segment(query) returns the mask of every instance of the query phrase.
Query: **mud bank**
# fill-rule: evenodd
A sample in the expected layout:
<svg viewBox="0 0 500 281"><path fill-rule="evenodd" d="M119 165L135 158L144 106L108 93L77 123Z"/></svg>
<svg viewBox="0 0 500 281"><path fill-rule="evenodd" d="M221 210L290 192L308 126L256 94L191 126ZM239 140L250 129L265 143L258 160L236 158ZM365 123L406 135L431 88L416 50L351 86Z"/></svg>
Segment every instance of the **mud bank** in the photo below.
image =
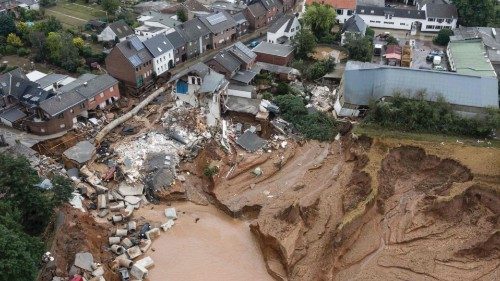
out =
<svg viewBox="0 0 500 281"><path fill-rule="evenodd" d="M208 280L252 280L273 281L272 277L267 273L260 249L255 239L250 232L248 223L240 220L231 218L211 205L202 206L187 202L171 204L176 208L179 217L175 222L174 227L154 241L152 248L148 253L155 262L155 267L150 271L148 280L153 281L174 280L185 281ZM166 206L161 205L140 209L135 215L140 216L151 222L160 222L165 220L164 210Z"/></svg>
<svg viewBox="0 0 500 281"><path fill-rule="evenodd" d="M500 275L498 232L500 226L499 213L500 196L496 162L500 156L500 150L467 149L477 156L483 155L484 164L479 173L474 161L471 169L455 154L437 156L426 152L425 146L403 146L377 139L346 137L337 142L329 143L308 142L302 145L293 144L289 149L259 156L249 155L239 152L239 160L223 168L214 185L212 192L217 201L234 216L254 217L251 228L258 239L270 274L279 280L492 280ZM257 165L262 169L263 175L255 176L252 172ZM494 169L486 170L487 164Z"/></svg>

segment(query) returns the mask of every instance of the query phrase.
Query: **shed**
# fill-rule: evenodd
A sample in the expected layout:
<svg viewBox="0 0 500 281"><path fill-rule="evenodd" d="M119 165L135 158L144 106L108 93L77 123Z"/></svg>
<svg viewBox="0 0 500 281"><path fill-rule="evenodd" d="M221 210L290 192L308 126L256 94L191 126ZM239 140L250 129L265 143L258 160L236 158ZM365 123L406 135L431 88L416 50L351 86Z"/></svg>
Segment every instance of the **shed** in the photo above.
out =
<svg viewBox="0 0 500 281"><path fill-rule="evenodd" d="M252 51L257 54L256 60L259 62L263 62L278 65L284 66L289 64L293 58L293 53L294 49L291 45L275 44L267 42L262 42L255 47Z"/></svg>

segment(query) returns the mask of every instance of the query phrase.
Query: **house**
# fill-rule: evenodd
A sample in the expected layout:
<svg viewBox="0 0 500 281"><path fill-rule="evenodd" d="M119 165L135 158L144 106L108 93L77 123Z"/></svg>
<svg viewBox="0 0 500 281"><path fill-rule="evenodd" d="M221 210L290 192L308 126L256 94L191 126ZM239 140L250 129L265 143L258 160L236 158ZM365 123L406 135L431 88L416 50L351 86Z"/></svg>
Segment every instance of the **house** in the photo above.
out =
<svg viewBox="0 0 500 281"><path fill-rule="evenodd" d="M158 12L170 6L171 6L171 4L161 1L148 1L144 2L141 2L133 6L133 9L136 14L143 14L151 11Z"/></svg>
<svg viewBox="0 0 500 281"><path fill-rule="evenodd" d="M413 35L419 31L428 32L436 32L444 28L452 29L457 25L458 13L456 7L451 4L438 4L430 3L425 5L420 9L411 9L388 7L382 7L358 5L355 12L371 27L395 29L408 30Z"/></svg>
<svg viewBox="0 0 500 281"><path fill-rule="evenodd" d="M53 73L52 74L48 74L34 81L35 83L39 84L39 87L47 91L53 90L57 90L58 88L74 81L76 79L74 78L66 75Z"/></svg>
<svg viewBox="0 0 500 281"><path fill-rule="evenodd" d="M87 116L87 112L98 107L103 108L120 97L117 80L107 74L101 75L85 74L69 83L59 87L49 90L42 89L39 84L30 80L18 71L12 71L0 76L0 121L5 125L39 135L48 135L63 132L73 128L77 116ZM46 74L47 79L55 76Z"/></svg>
<svg viewBox="0 0 500 281"><path fill-rule="evenodd" d="M211 32L202 22L199 18L194 18L179 25L175 28L176 30L182 37L186 43L186 59L190 59L198 56L203 53L208 49L212 48Z"/></svg>
<svg viewBox="0 0 500 281"><path fill-rule="evenodd" d="M179 100L191 105L191 106L204 108L208 126L216 126L220 120L221 114L221 97L226 95L229 82L223 77L225 76L212 70L206 65L202 63L197 63L172 77L169 82L173 82L172 92Z"/></svg>
<svg viewBox="0 0 500 281"><path fill-rule="evenodd" d="M140 15L137 19L138 21L141 25L161 27L164 28L173 28L178 25L182 23L181 22L177 20L177 17L174 12L174 14L168 14L154 11L150 11Z"/></svg>
<svg viewBox="0 0 500 281"><path fill-rule="evenodd" d="M131 36L124 41L117 44L108 55L105 60L107 70L109 74L120 81L124 87L132 93L138 93L139 90L145 86L147 86L153 82L153 58L147 49L137 36Z"/></svg>
<svg viewBox="0 0 500 281"><path fill-rule="evenodd" d="M357 1L355 0L306 0L306 4L308 5L312 5L313 3L324 4L329 5L335 9L337 14L336 19L339 23L343 23L347 21L355 12L356 11Z"/></svg>
<svg viewBox="0 0 500 281"><path fill-rule="evenodd" d="M174 67L174 47L169 41L165 34L160 34L149 39L143 42L143 43L152 55L153 57L153 70L157 77L165 73L170 69Z"/></svg>
<svg viewBox="0 0 500 281"><path fill-rule="evenodd" d="M0 0L0 13L8 12L12 11L16 8L18 7L18 2L14 0Z"/></svg>
<svg viewBox="0 0 500 281"><path fill-rule="evenodd" d="M187 15L187 19L190 20L200 15L205 15L211 12L210 11L209 9L199 2L195 0L187 0L181 3L175 4L161 10L162 13L166 13L175 14L179 11L182 11Z"/></svg>
<svg viewBox="0 0 500 281"><path fill-rule="evenodd" d="M259 67L255 67L256 58L256 54L243 44L238 42L233 45L219 52L205 62L205 64L215 71L224 75L231 83L235 83L239 85L248 85L260 71Z"/></svg>
<svg viewBox="0 0 500 281"><path fill-rule="evenodd" d="M257 2L246 6L248 7L244 10L244 14L249 23L249 25L252 30L256 30L261 28L267 25L267 16L266 18L267 11L263 5L259 2Z"/></svg>
<svg viewBox="0 0 500 281"><path fill-rule="evenodd" d="M500 28L484 27L462 27L462 26L454 30L454 35L450 37L450 41L458 41L477 40L481 40L484 47L489 60L493 66L496 72L498 77L500 77Z"/></svg>
<svg viewBox="0 0 500 281"><path fill-rule="evenodd" d="M232 16L236 23L236 37L240 37L243 35L248 33L249 32L250 24L248 20L246 18L243 12L239 12L237 13L232 15Z"/></svg>
<svg viewBox="0 0 500 281"><path fill-rule="evenodd" d="M86 22L88 23L85 24L85 28L89 30L95 31L100 33L101 32L106 28L107 24L104 22L99 20L93 19L90 20Z"/></svg>
<svg viewBox="0 0 500 281"><path fill-rule="evenodd" d="M212 58L205 62L205 64L215 71L224 75L228 79L234 76L241 67L241 62L236 58L227 50L222 50L213 56Z"/></svg>
<svg viewBox="0 0 500 281"><path fill-rule="evenodd" d="M241 69L248 70L252 69L256 63L256 59L257 55L250 49L242 43L237 41L234 45L230 46L227 50L237 59L241 62Z"/></svg>
<svg viewBox="0 0 500 281"><path fill-rule="evenodd" d="M293 58L293 52L294 50L292 46L288 45L279 44L275 44L267 42L260 42L252 51L257 54L256 61L279 65L284 66L289 64Z"/></svg>
<svg viewBox="0 0 500 281"><path fill-rule="evenodd" d="M247 5L243 2L234 2L220 1L216 1L212 3L210 7L213 12L217 12L224 11L232 15L242 12L246 9Z"/></svg>
<svg viewBox="0 0 500 281"><path fill-rule="evenodd" d="M125 41L126 37L134 34L134 30L126 24L124 20L119 20L108 25L98 36L98 41L103 42L115 41L117 40L120 42Z"/></svg>
<svg viewBox="0 0 500 281"><path fill-rule="evenodd" d="M186 42L179 32L178 31L174 31L174 32L167 34L166 36L169 41L172 45L174 49L174 65L183 62L187 60L187 53Z"/></svg>
<svg viewBox="0 0 500 281"><path fill-rule="evenodd" d="M411 98L424 94L424 98L429 101L435 101L439 98L443 97L455 111L465 116L473 116L484 113L488 107L498 108L498 80L494 77L467 75L450 72L425 70L409 68L396 67L353 61L348 61L340 85L336 91L334 108L337 116L357 116L365 110L372 101L392 96L397 93Z"/></svg>
<svg viewBox="0 0 500 281"><path fill-rule="evenodd" d="M401 64L402 53L402 49L399 45L391 44L386 47L386 51L385 52L384 57L386 60L387 65L394 66L400 66Z"/></svg>
<svg viewBox="0 0 500 281"><path fill-rule="evenodd" d="M491 77L497 77L495 70L488 56L484 56L487 52L481 39L476 39L474 40L465 40L461 41L455 40L449 42L446 51L451 70L460 74L469 75Z"/></svg>
<svg viewBox="0 0 500 281"><path fill-rule="evenodd" d="M293 15L283 15L275 22L271 25L267 32L267 42L272 43L280 44L289 43L294 37L297 33L300 30L301 26L297 17Z"/></svg>
<svg viewBox="0 0 500 281"><path fill-rule="evenodd" d="M24 9L31 10L39 10L40 6L39 5L39 0L15 0L18 2L18 6Z"/></svg>
<svg viewBox="0 0 500 281"><path fill-rule="evenodd" d="M229 44L236 39L236 28L237 24L230 14L224 11L211 14L207 16L200 16L201 22L207 27L210 32L210 37L211 41L210 46L211 49L215 49L225 45Z"/></svg>
<svg viewBox="0 0 500 281"><path fill-rule="evenodd" d="M282 13L285 13L289 11L293 11L292 10L297 2L294 0L279 0L281 1Z"/></svg>
<svg viewBox="0 0 500 281"><path fill-rule="evenodd" d="M167 34L172 32L176 30L175 29L168 27L163 27L153 26L143 25L134 29L135 34L138 36L141 41L144 41L157 35L163 34Z"/></svg>
<svg viewBox="0 0 500 281"><path fill-rule="evenodd" d="M250 3L252 4L257 3L261 3L266 11L266 25L268 25L272 22L276 20L283 12L283 8L281 4L278 0L251 0Z"/></svg>
<svg viewBox="0 0 500 281"><path fill-rule="evenodd" d="M366 30L368 27L367 25L362 18L358 15L353 15L346 21L342 27L341 34L341 45L345 45L346 43L346 39L350 37L351 36L365 36L366 32Z"/></svg>

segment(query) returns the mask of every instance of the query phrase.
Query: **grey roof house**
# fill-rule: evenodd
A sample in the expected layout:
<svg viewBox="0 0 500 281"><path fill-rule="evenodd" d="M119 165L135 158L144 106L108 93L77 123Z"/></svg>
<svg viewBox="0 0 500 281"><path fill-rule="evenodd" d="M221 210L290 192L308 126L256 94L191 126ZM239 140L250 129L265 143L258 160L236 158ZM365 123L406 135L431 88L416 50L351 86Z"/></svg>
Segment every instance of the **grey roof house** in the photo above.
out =
<svg viewBox="0 0 500 281"><path fill-rule="evenodd" d="M98 36L98 41L114 41L117 39L121 42L125 40L127 36L133 35L135 31L122 20L119 20L108 25Z"/></svg>
<svg viewBox="0 0 500 281"><path fill-rule="evenodd" d="M423 94L424 100L435 101L439 98L444 98L452 107L456 111L466 116L474 116L485 112L486 107L498 108L498 82L496 78L457 74L450 72L434 71L397 67L352 61L348 61L343 76L340 86L337 90L334 108L337 116L357 116L373 101L399 94L412 98Z"/></svg>
<svg viewBox="0 0 500 281"><path fill-rule="evenodd" d="M368 27L368 26L365 22L360 16L355 14L356 15L351 16L344 24L341 31L342 36L341 37L341 45L345 45L347 37L352 36L364 36Z"/></svg>
<svg viewBox="0 0 500 281"><path fill-rule="evenodd" d="M167 38L172 45L174 49L174 54L175 62L176 64L187 60L187 56L186 52L187 52L186 46L186 42L182 36L178 31L174 31L174 32L167 34L166 35Z"/></svg>
<svg viewBox="0 0 500 281"><path fill-rule="evenodd" d="M181 35L186 43L186 55L188 59L195 57L201 54L206 50L211 48L210 31L202 22L199 18L194 18L175 27L176 31Z"/></svg>
<svg viewBox="0 0 500 281"><path fill-rule="evenodd" d="M210 30L211 48L215 48L214 49L227 44L235 40L236 36L236 28L237 24L231 15L224 11L220 11L209 15L200 17L200 19L206 27Z"/></svg>

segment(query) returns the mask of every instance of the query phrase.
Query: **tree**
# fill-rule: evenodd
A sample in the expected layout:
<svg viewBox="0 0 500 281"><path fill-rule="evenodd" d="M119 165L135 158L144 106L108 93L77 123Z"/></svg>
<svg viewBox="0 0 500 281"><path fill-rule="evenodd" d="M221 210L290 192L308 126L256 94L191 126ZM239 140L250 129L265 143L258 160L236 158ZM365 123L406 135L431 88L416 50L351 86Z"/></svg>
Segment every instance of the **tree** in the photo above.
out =
<svg viewBox="0 0 500 281"><path fill-rule="evenodd" d="M23 45L21 38L16 35L17 34L11 33L7 36L7 43L15 47L22 47Z"/></svg>
<svg viewBox="0 0 500 281"><path fill-rule="evenodd" d="M37 31L32 31L34 32L29 33L29 40L32 47L35 55L34 59L37 61L42 61L46 59L46 49L45 45L46 41L46 38L43 32Z"/></svg>
<svg viewBox="0 0 500 281"><path fill-rule="evenodd" d="M437 45L439 45L444 46L448 44L450 40L450 36L451 36L454 34L452 30L451 29L445 28L446 29L441 29L438 33L438 34L433 40L433 42Z"/></svg>
<svg viewBox="0 0 500 281"><path fill-rule="evenodd" d="M47 35L46 39L45 46L47 57L46 59L48 59L53 63L59 65L61 61L61 60L62 39L60 34L56 32L51 32Z"/></svg>
<svg viewBox="0 0 500 281"><path fill-rule="evenodd" d="M453 0L453 3L457 8L459 15L459 24L466 26L487 26L495 23L495 0Z"/></svg>
<svg viewBox="0 0 500 281"><path fill-rule="evenodd" d="M179 8L176 12L177 17L180 22L184 22L187 21L188 17L185 11L186 10L180 9Z"/></svg>
<svg viewBox="0 0 500 281"><path fill-rule="evenodd" d="M74 190L72 183L68 178L58 175L57 175L52 178L52 202L54 206L56 206L60 205L65 202L68 202L70 198L71 200L72 194Z"/></svg>
<svg viewBox="0 0 500 281"><path fill-rule="evenodd" d="M80 37L74 37L72 41L74 46L75 46L79 49L83 48L83 47L85 43L85 41Z"/></svg>
<svg viewBox="0 0 500 281"><path fill-rule="evenodd" d="M373 50L372 41L368 37L354 36L348 36L346 45L345 46L349 53L349 57L351 60L355 60L364 62L368 62L372 60Z"/></svg>
<svg viewBox="0 0 500 281"><path fill-rule="evenodd" d="M16 28L14 19L11 17L9 13L0 13L0 36L8 36L8 34L12 33L16 33Z"/></svg>
<svg viewBox="0 0 500 281"><path fill-rule="evenodd" d="M307 58L309 53L313 52L313 51L316 46L317 45L315 36L312 33L309 29L303 28L296 34L296 35L292 40L292 45L294 46L296 55L299 58Z"/></svg>
<svg viewBox="0 0 500 281"><path fill-rule="evenodd" d="M316 38L320 38L330 33L331 30L335 22L336 14L335 10L331 6L315 3L310 6L308 6L304 15L304 23L311 28Z"/></svg>
<svg viewBox="0 0 500 281"><path fill-rule="evenodd" d="M103 9L105 11L110 14L115 14L120 5L120 1L118 0L102 0L101 2L101 6Z"/></svg>
<svg viewBox="0 0 500 281"><path fill-rule="evenodd" d="M387 35L386 41L387 45L399 45L399 43L397 39L391 35L389 35L388 37Z"/></svg>

